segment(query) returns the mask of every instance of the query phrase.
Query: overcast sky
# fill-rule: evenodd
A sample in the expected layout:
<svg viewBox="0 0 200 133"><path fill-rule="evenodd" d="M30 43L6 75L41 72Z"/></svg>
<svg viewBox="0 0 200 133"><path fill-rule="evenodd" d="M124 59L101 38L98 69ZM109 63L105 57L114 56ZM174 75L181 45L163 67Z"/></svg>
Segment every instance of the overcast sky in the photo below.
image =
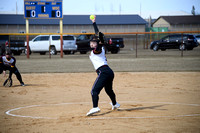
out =
<svg viewBox="0 0 200 133"><path fill-rule="evenodd" d="M191 13L192 7L194 4L196 13L200 14L200 0L63 0L63 14L66 15L72 15L77 14L82 15L97 14L95 15L102 14L137 14L144 18L149 18L150 15L152 18L156 18L162 15L190 15ZM0 14L6 13L19 14L23 14L24 12L24 0L0 0L1 4L0 5Z"/></svg>

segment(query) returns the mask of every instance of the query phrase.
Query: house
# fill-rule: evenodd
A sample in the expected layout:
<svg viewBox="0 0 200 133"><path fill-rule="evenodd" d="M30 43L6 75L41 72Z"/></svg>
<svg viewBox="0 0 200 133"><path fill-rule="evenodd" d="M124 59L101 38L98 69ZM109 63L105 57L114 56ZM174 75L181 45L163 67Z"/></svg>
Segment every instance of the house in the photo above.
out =
<svg viewBox="0 0 200 133"><path fill-rule="evenodd" d="M146 21L138 15L97 15L97 23L99 27L100 30L105 33L120 32L120 33L129 32L145 32L145 29ZM69 33L94 32L93 28L92 23L89 19L89 15L64 15L63 18L63 33ZM24 15L4 14L0 14L0 33L25 33L26 29L25 20ZM59 19L29 19L29 33L59 33L60 28L59 25Z"/></svg>
<svg viewBox="0 0 200 133"><path fill-rule="evenodd" d="M200 15L194 15L196 16L191 15L187 16L160 16L152 25L152 27L156 28L163 27L168 28L168 31L200 31Z"/></svg>

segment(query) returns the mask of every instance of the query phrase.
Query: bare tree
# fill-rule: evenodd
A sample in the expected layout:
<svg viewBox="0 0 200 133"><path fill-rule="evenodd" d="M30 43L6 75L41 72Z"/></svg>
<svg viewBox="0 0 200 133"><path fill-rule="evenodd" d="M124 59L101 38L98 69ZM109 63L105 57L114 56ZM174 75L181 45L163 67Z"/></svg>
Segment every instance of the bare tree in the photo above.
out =
<svg viewBox="0 0 200 133"><path fill-rule="evenodd" d="M192 7L191 13L195 16L196 15L195 10L194 4Z"/></svg>

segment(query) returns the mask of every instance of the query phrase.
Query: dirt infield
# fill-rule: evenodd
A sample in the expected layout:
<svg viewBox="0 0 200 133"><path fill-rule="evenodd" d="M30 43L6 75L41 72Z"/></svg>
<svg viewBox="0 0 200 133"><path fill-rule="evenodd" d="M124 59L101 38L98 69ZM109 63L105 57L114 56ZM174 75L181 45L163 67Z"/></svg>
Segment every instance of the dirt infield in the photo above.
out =
<svg viewBox="0 0 200 133"><path fill-rule="evenodd" d="M138 58L135 58L134 51L120 51L120 53L115 55L111 54L107 54L108 61L109 65L115 72L114 89L116 93L118 102L122 105L118 111L111 111L110 100L104 91L101 91L99 105L101 112L94 116L90 117L84 116L92 107L91 97L90 93L93 83L97 76L91 63L88 58L89 54L81 55L77 53L74 55L65 55L61 60L60 55L52 56L50 60L48 55L32 54L28 60L25 55L16 56L18 69L21 73L26 86L21 88L15 76L13 76L13 87L8 88L2 87L3 81L6 79L0 74L0 133L87 133L103 133L119 133L123 132L132 133L192 133L200 133L200 67L200 48L197 48L192 51L184 51L184 57L180 57L180 51L176 50L162 51L153 52L149 50L144 50L138 51Z"/></svg>
<svg viewBox="0 0 200 133"><path fill-rule="evenodd" d="M87 132L91 133L95 132L116 133L126 132L139 133L200 133L200 83L200 72L115 72L114 89L116 93L118 102L122 105L119 111L111 111L110 100L104 91L101 92L99 105L101 112L94 116L90 117L85 116L87 112L91 109L92 105L91 101L90 90L97 75L94 73L59 73L27 74L23 73L22 76L27 86L21 87L15 77L13 75L13 87L7 88L0 86L0 133L56 133ZM2 85L5 79L0 74L0 85Z"/></svg>

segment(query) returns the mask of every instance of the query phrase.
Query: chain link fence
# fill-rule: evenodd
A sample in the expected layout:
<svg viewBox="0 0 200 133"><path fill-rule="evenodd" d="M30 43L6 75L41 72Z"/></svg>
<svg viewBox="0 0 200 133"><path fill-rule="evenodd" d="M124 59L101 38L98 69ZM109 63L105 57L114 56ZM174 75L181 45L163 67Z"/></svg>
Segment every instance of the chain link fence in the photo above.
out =
<svg viewBox="0 0 200 133"><path fill-rule="evenodd" d="M159 49L155 51L151 49L150 44L151 46L151 42L155 41L160 40L164 37L170 35L178 34L183 36L184 35L188 34L195 35L200 34L200 31L190 31L186 32L149 32L121 33L105 33L106 38L123 38L124 48L120 48L120 51L116 54L131 54L136 58L140 57L138 58L145 57L143 58L154 57L162 57L166 56L177 57L182 56L180 57L195 56L199 57L200 55L200 50L199 46L192 48L194 49L189 50L185 49L181 50L179 48L173 49ZM27 41L26 38L26 34L22 33L21 34L17 33L10 33L4 34L6 33L0 33L1 37L3 36L7 36L8 38L6 43L6 41L1 39L1 54L3 51L3 45L7 45L8 47L12 46L10 44L15 42L12 41L20 42L20 41L24 43ZM28 34L29 36L29 40L31 40L38 35L49 35L53 34L60 35L59 33L36 33L32 34ZM82 34L91 34L89 33L63 33L63 35L67 35L69 34L74 36L77 37ZM23 50L21 54L17 54L23 56L27 56L23 53L26 52ZM18 47L16 46L20 44L12 44L13 47ZM80 53L76 51L75 55L80 55ZM172 44L170 45L174 45L176 44ZM180 43L183 44L184 42ZM59 51L58 54L60 54ZM110 54L109 51L108 54Z"/></svg>

